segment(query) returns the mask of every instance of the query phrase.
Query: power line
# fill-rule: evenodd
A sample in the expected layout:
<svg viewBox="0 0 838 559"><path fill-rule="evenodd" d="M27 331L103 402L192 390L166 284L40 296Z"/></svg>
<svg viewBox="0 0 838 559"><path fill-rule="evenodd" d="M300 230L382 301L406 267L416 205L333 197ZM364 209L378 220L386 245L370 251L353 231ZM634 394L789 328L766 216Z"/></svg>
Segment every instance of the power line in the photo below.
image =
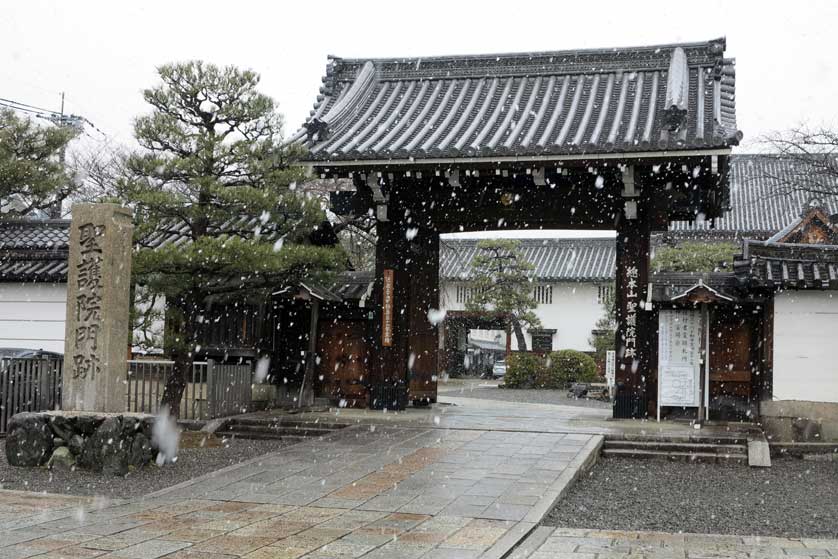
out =
<svg viewBox="0 0 838 559"><path fill-rule="evenodd" d="M21 107L25 107L47 113L53 113L60 114L48 109L46 109L32 105L0 97L0 101L7 103L10 103L16 105L20 105Z"/></svg>
<svg viewBox="0 0 838 559"><path fill-rule="evenodd" d="M0 105L8 108L33 114L37 117L47 120L59 126L67 126L80 129L86 124L104 137L108 137L108 135L87 118L83 116L70 114L66 114L24 103L0 97Z"/></svg>

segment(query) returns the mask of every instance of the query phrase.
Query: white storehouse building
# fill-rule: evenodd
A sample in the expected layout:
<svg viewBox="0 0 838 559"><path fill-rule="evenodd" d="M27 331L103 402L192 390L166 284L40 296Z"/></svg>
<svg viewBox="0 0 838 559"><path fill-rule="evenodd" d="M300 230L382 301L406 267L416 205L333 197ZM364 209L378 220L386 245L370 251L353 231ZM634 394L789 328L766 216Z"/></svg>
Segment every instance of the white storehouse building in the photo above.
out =
<svg viewBox="0 0 838 559"><path fill-rule="evenodd" d="M535 331L525 330L524 335L529 349L548 351L561 349L592 350L589 339L597 321L605 313L603 305L609 292L613 290L615 274L615 242L613 238L532 238L519 240L518 249L522 257L533 266L530 276L534 298L538 304L534 311L541 321L541 328ZM440 305L446 312L446 320L455 321L464 315L466 304L474 295L472 261L480 252L478 239L466 239L444 236L440 241ZM459 340L458 347L464 342L479 346L491 341L499 348L506 348L506 333L498 329L470 328L467 340ZM511 339L511 350L518 350L514 334ZM464 328L457 335L462 337Z"/></svg>

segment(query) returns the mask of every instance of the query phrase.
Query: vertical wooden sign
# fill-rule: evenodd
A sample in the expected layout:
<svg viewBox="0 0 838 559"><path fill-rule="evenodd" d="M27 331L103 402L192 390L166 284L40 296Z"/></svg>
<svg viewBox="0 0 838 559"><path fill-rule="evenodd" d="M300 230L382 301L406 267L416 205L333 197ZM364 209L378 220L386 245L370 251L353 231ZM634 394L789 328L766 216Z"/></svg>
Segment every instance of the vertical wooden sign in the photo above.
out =
<svg viewBox="0 0 838 559"><path fill-rule="evenodd" d="M382 318L382 345L385 347L392 347L393 343L393 315L394 293L394 271L391 269L385 269L383 279L383 295Z"/></svg>

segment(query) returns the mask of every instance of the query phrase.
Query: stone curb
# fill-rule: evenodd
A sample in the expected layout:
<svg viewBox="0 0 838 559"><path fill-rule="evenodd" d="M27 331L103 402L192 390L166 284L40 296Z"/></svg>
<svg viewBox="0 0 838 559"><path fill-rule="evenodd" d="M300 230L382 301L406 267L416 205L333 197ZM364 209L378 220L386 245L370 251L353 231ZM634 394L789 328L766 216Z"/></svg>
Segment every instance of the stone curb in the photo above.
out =
<svg viewBox="0 0 838 559"><path fill-rule="evenodd" d="M525 559L529 557L538 550L546 542L550 535L554 533L556 527L544 526L539 526L534 530L514 548L508 559Z"/></svg>
<svg viewBox="0 0 838 559"><path fill-rule="evenodd" d="M533 507L525 517L524 521L535 523L540 523L546 515L561 499L578 478L595 464L599 457L604 441L603 435L595 435L586 443L580 452L550 487L538 504Z"/></svg>
<svg viewBox="0 0 838 559"><path fill-rule="evenodd" d="M541 500L529 512L524 519L516 524L490 548L480 555L480 559L499 559L508 558L524 559L536 550L540 544L538 538L545 540L555 528L551 527L539 527L539 524L550 510L558 503L577 479L595 464L599 457L604 441L604 435L593 435L543 496ZM521 545L524 541L528 544L525 549ZM515 553L519 548L521 553Z"/></svg>

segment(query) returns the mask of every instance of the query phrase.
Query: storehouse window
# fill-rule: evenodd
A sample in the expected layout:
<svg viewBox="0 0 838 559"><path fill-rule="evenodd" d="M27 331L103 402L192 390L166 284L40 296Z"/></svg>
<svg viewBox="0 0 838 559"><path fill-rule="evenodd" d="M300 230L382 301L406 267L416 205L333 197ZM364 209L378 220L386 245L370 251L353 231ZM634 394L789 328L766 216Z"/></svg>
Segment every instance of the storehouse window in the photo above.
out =
<svg viewBox="0 0 838 559"><path fill-rule="evenodd" d="M533 330L530 332L532 341L532 351L539 353L548 353L553 351L553 337L556 331L555 329L541 329L539 330Z"/></svg>
<svg viewBox="0 0 838 559"><path fill-rule="evenodd" d="M534 287L534 291L533 296L537 304L552 304L552 299L553 290L551 285L538 285Z"/></svg>
<svg viewBox="0 0 838 559"><path fill-rule="evenodd" d="M461 304L465 304L472 301L477 295L479 291L479 288L467 286L468 285L457 285L456 290L456 302Z"/></svg>
<svg viewBox="0 0 838 559"><path fill-rule="evenodd" d="M614 289L614 285L598 285L597 303L601 305L605 304L608 299L613 296Z"/></svg>

